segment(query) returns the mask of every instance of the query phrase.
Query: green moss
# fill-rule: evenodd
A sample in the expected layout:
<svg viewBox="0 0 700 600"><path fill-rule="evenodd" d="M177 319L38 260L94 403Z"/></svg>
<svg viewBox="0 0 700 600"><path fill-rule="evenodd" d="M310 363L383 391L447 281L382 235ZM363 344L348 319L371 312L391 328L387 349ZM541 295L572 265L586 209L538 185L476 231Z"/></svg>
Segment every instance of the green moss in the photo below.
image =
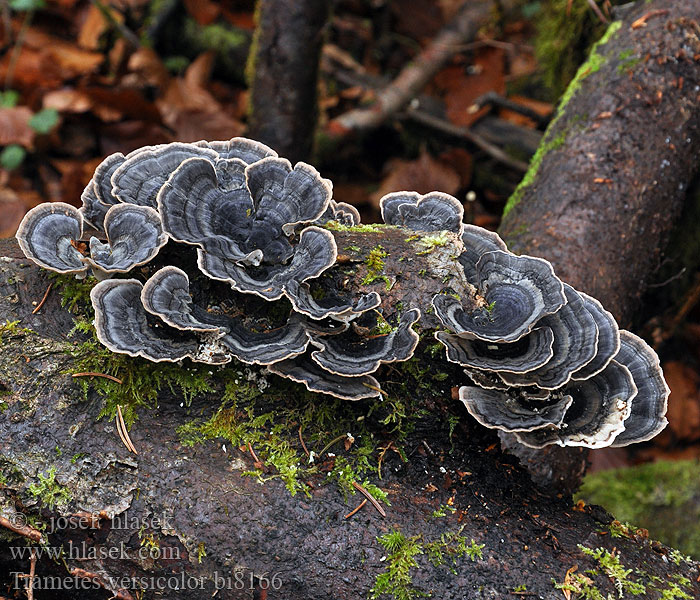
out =
<svg viewBox="0 0 700 600"><path fill-rule="evenodd" d="M552 0L542 4L541 14L537 18L538 29L535 41L535 50L538 61L542 68L543 82L550 89L554 99L560 95L574 76L578 67L590 52L591 45L605 32L605 26L585 2L571 2L567 0ZM613 4L622 2L624 0L614 0Z"/></svg>
<svg viewBox="0 0 700 600"><path fill-rule="evenodd" d="M700 517L700 463L696 461L659 461L654 463L617 470L604 471L587 475L577 496L589 503L601 504L619 520L633 523L648 530L651 536L692 556L700 559L700 532L697 527Z"/></svg>
<svg viewBox="0 0 700 600"><path fill-rule="evenodd" d="M38 474L38 482L30 484L28 488L29 494L38 500L43 505L52 509L55 505L66 505L72 498L72 494L68 488L56 481L56 468L53 466L48 469L45 475L41 473Z"/></svg>
<svg viewBox="0 0 700 600"><path fill-rule="evenodd" d="M6 337L10 338L15 337L20 337L34 333L31 329L19 326L20 320L11 321L7 320L4 323L0 324L0 346L3 342L3 338Z"/></svg>
<svg viewBox="0 0 700 600"><path fill-rule="evenodd" d="M375 600L388 593L396 600L410 600L428 595L415 589L413 585L410 573L411 569L418 568L418 564L415 557L423 553L423 547L420 541L420 536L413 536L408 538L397 529L377 538L377 540L388 553L386 560L387 564L385 571L377 576L374 584L369 593L369 599Z"/></svg>
<svg viewBox="0 0 700 600"><path fill-rule="evenodd" d="M391 283L387 276L383 274L385 264L383 259L389 255L380 244L371 250L365 262L367 269L367 273L360 285L370 285L378 281L382 281L385 283L387 291L391 289Z"/></svg>
<svg viewBox="0 0 700 600"><path fill-rule="evenodd" d="M415 253L418 255L426 255L431 253L436 248L445 246L449 240L449 236L447 232L443 231L438 233L420 237L418 243L423 249Z"/></svg>
<svg viewBox="0 0 700 600"><path fill-rule="evenodd" d="M330 221L324 225L325 228L334 231L358 233L381 233L390 229L396 229L396 226L381 224L364 224L353 226L349 226L343 225L335 221Z"/></svg>
<svg viewBox="0 0 700 600"><path fill-rule="evenodd" d="M49 277L59 292L61 297L61 306L67 308L74 313L84 313L87 307L91 307L90 293L97 281L94 277L87 277L83 279L78 279L73 275L69 274L49 273Z"/></svg>
<svg viewBox="0 0 700 600"><path fill-rule="evenodd" d="M581 117L572 119L568 126L553 137L555 129L564 112L566 106L578 91L583 80L590 75L598 71L608 58L600 52L600 48L621 28L621 21L616 21L609 26L606 32L593 47L587 61L579 67L573 79L560 99L555 116L549 125L536 152L531 159L528 170L523 178L510 197L503 211L503 219L519 203L523 196L525 191L534 181L544 158L550 151L555 150L563 145L576 122L583 119Z"/></svg>

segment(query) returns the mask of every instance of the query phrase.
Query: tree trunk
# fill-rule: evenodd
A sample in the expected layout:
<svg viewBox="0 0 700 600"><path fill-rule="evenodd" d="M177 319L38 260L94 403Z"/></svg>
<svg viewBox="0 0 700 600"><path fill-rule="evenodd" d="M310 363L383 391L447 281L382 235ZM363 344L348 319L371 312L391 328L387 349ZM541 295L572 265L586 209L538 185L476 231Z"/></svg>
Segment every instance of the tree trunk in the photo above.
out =
<svg viewBox="0 0 700 600"><path fill-rule="evenodd" d="M248 62L248 78L250 82L250 107L248 135L270 146L293 163L299 160L309 160L312 150L317 113L317 86L318 66L323 38L322 31L327 19L330 4L323 0L258 0L257 24Z"/></svg>

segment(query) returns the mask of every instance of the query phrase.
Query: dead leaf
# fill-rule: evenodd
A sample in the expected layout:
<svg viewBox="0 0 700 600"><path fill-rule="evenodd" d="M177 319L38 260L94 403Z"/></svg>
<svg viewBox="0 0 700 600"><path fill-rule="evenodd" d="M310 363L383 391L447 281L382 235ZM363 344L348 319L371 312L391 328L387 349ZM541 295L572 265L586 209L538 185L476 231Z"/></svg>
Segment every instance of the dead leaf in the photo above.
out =
<svg viewBox="0 0 700 600"><path fill-rule="evenodd" d="M93 103L89 96L83 92L75 89L61 89L47 92L43 98L43 108L52 108L63 113L83 113L90 110Z"/></svg>
<svg viewBox="0 0 700 600"><path fill-rule="evenodd" d="M392 192L406 190L414 190L421 194L433 191L440 191L450 194L455 194L460 187L460 176L453 168L438 161L424 151L417 160L411 161L396 159L389 161L387 168L389 174L384 178L376 192L371 196L374 203L378 206L380 198L386 194Z"/></svg>
<svg viewBox="0 0 700 600"><path fill-rule="evenodd" d="M0 145L5 146L11 144L19 144L26 148L32 149L33 147L35 132L29 125L29 121L34 114L27 106L18 106L10 108L0 108Z"/></svg>
<svg viewBox="0 0 700 600"><path fill-rule="evenodd" d="M6 238L14 235L18 226L26 211L24 204L18 195L13 190L3 187L0 190L0 238Z"/></svg>
<svg viewBox="0 0 700 600"><path fill-rule="evenodd" d="M467 67L461 64L452 64L438 73L434 80L434 84L444 99L448 118L453 123L460 126L469 127L486 113L490 109L486 107L476 112L470 112L469 109L477 98L487 92L494 91L500 94L505 94L505 53L501 48L485 47L479 50L474 59L474 63Z"/></svg>
<svg viewBox="0 0 700 600"><path fill-rule="evenodd" d="M219 16L221 12L221 8L218 3L208 0L184 0L184 5L187 12L199 25L208 25L214 22Z"/></svg>
<svg viewBox="0 0 700 600"><path fill-rule="evenodd" d="M111 26L100 9L92 3L88 8L85 20L80 28L77 40L78 45L83 48L89 50L97 50L100 46L100 38ZM111 11L113 17L119 22L123 22L123 16L115 11Z"/></svg>
<svg viewBox="0 0 700 600"><path fill-rule="evenodd" d="M670 361L663 364L664 376L671 390L668 402L667 416L669 423L669 428L679 440L693 441L700 439L700 376L697 371L686 364L678 361Z"/></svg>
<svg viewBox="0 0 700 600"><path fill-rule="evenodd" d="M550 115L553 111L553 104L544 102L518 95L508 96L508 99L534 111L543 117ZM502 109L498 112L500 117L516 124L531 127L535 127L538 125L532 119L519 113L506 109Z"/></svg>
<svg viewBox="0 0 700 600"><path fill-rule="evenodd" d="M130 57L128 63L128 70L132 73L138 75L139 81L135 83L139 86L148 85L156 87L162 90L166 88L170 78L168 71L160 58L152 48L142 47L135 51Z"/></svg>

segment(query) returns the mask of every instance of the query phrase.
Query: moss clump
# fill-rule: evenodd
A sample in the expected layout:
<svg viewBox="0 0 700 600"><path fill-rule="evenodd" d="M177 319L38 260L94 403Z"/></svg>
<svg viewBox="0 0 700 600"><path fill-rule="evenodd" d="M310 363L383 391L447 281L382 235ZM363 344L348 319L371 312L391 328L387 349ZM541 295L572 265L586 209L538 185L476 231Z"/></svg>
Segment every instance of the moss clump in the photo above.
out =
<svg viewBox="0 0 700 600"><path fill-rule="evenodd" d="M659 461L655 463L622 469L606 471L587 475L577 496L589 503L601 504L620 521L627 521L648 530L651 536L696 558L700 558L700 531L696 525L700 520L700 463L696 461Z"/></svg>
<svg viewBox="0 0 700 600"><path fill-rule="evenodd" d="M371 250L365 262L367 269L367 273L360 285L370 285L378 281L382 281L385 283L387 291L391 289L391 283L387 276L383 274L385 264L383 259L389 255L380 244Z"/></svg>
<svg viewBox="0 0 700 600"><path fill-rule="evenodd" d="M415 557L423 553L423 546L420 542L420 536L407 537L397 529L377 538L377 540L388 553L386 570L377 576L374 584L369 593L369 599L375 600L384 594L391 594L395 600L411 600L415 598L427 596L428 595L414 588L409 570L419 567Z"/></svg>
<svg viewBox="0 0 700 600"><path fill-rule="evenodd" d="M29 494L41 502L42 505L52 509L55 505L66 505L72 498L72 494L68 488L56 481L56 468L53 466L48 469L46 474L38 473L38 482L30 484L28 488Z"/></svg>
<svg viewBox="0 0 700 600"><path fill-rule="evenodd" d="M538 29L535 45L535 50L538 61L542 68L543 81L550 90L553 98L559 97L576 73L578 67L585 59L592 45L605 31L605 24L595 15L586 2L571 2L567 0L553 0L542 5L541 13L537 19Z"/></svg>
<svg viewBox="0 0 700 600"><path fill-rule="evenodd" d="M431 253L436 248L445 246L449 240L449 236L447 232L443 231L435 234L420 237L418 243L423 249L415 253L418 255L426 255Z"/></svg>
<svg viewBox="0 0 700 600"><path fill-rule="evenodd" d="M375 583L369 594L370 600L375 600L384 594L391 594L395 600L408 600L431 595L414 588L410 570L419 567L416 557L425 554L434 567L448 564L451 572L456 575L457 560L467 555L472 561L483 558L484 544L477 544L472 538L468 543L466 537L461 536L464 525L457 531L443 533L440 538L431 542L425 542L421 535L406 537L400 530L394 530L376 539L389 554L386 558L387 568L375 578Z"/></svg>
<svg viewBox="0 0 700 600"><path fill-rule="evenodd" d="M1 324L0 325L0 346L3 342L4 335L9 338L14 337L18 337L34 333L31 329L18 326L20 322L19 320L10 321L8 320Z"/></svg>
<svg viewBox="0 0 700 600"><path fill-rule="evenodd" d="M140 407L156 407L160 391L167 390L174 394L180 394L188 406L195 396L214 390L212 378L214 371L210 365L191 363L181 366L169 363L156 363L122 354L112 353L97 340L94 327L86 318L81 317L76 320L72 335L82 334L88 339L67 348L74 360L71 374L92 373L100 373L117 378L121 383L102 377L79 377L85 400L91 388L106 401L99 416L113 419L120 405L126 425L130 428L137 419L137 412Z"/></svg>

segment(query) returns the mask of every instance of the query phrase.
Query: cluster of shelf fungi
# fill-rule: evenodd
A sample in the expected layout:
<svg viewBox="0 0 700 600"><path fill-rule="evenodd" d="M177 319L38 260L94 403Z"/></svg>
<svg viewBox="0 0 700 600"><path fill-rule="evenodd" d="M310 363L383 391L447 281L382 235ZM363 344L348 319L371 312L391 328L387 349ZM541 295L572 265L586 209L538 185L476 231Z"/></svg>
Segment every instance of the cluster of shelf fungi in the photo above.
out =
<svg viewBox="0 0 700 600"><path fill-rule="evenodd" d="M269 372L303 383L309 390L351 400L380 396L382 384L372 375L384 363L409 360L420 340L414 326L422 316L419 307L402 308L397 322L389 324L380 316L380 293L350 293L325 285L321 275L336 264L338 249L330 226L352 228L361 221L355 207L332 200L332 184L306 163L291 164L268 147L243 137L221 142L171 143L108 156L97 168L82 196L81 209L62 203L41 204L26 215L16 236L26 256L46 269L83 277L91 272L98 281L91 291L97 337L109 350L158 362L190 360L219 365L233 360L265 366ZM383 197L381 207L384 223L414 232L449 232L459 245L458 262L469 301L449 288L428 299L443 328L434 335L445 347L447 360L465 367L458 395L471 415L485 426L514 433L521 443L535 448L553 444L590 447L621 446L650 439L664 428L668 390L655 352L636 335L622 330L598 301L560 281L547 260L511 254L497 234L463 222L463 205L444 193L397 192Z"/></svg>

